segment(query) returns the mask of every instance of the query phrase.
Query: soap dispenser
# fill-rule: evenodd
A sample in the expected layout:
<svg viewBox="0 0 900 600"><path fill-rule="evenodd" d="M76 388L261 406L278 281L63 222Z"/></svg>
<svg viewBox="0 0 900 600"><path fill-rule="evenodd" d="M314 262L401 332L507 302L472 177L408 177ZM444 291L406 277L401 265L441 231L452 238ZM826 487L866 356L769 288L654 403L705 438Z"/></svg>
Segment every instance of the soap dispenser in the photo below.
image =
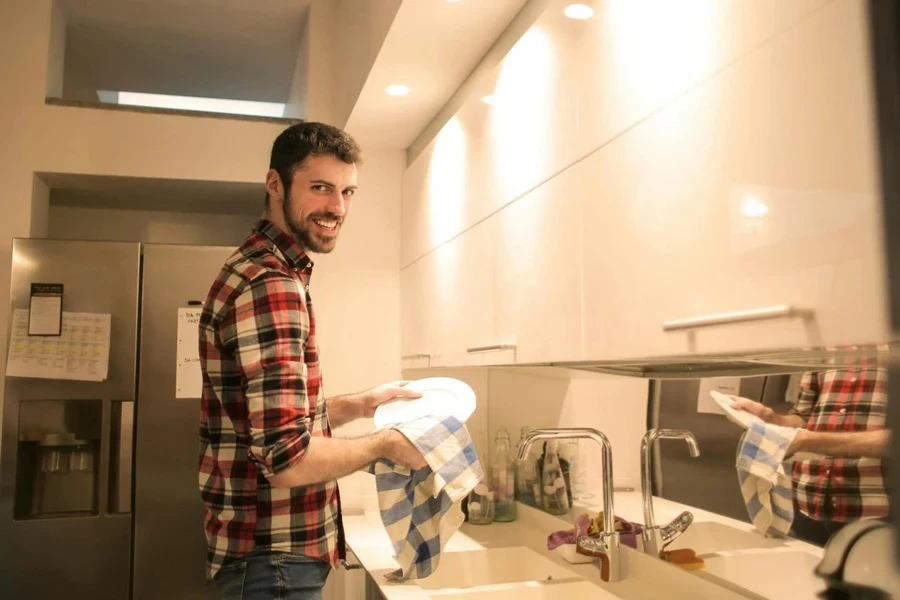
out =
<svg viewBox="0 0 900 600"><path fill-rule="evenodd" d="M511 450L509 433L505 427L500 427L497 431L494 450L491 462L491 486L494 493L494 521L501 522L507 522L515 520L516 516L514 463L514 459Z"/></svg>

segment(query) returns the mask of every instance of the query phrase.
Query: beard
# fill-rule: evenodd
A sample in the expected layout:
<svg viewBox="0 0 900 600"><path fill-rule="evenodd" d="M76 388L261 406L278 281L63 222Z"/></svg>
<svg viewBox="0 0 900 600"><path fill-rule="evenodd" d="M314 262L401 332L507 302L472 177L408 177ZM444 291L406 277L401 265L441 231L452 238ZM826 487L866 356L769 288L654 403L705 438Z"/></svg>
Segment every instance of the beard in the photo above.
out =
<svg viewBox="0 0 900 600"><path fill-rule="evenodd" d="M305 250L315 253L324 254L329 253L335 248L337 237L344 219L328 212L319 212L310 214L303 220L299 220L292 217L290 196L285 204L285 220L292 234ZM336 223L334 232L330 235L321 232L313 219L332 221Z"/></svg>

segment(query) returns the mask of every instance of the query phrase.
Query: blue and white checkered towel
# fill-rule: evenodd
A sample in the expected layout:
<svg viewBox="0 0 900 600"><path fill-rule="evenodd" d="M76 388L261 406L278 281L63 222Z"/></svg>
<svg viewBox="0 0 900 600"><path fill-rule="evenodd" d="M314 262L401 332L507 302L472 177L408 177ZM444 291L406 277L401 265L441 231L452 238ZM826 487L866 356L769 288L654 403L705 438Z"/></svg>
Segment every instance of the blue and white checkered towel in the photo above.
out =
<svg viewBox="0 0 900 600"><path fill-rule="evenodd" d="M484 473L475 451L474 445L464 425L454 417L426 417L392 427L401 432L421 451L428 466L414 471L385 460L379 460L369 466L369 472L375 475L381 519L391 540L400 569L385 576L388 580L401 581L427 577L437 569L443 547L464 521L459 502L484 478Z"/></svg>
<svg viewBox="0 0 900 600"><path fill-rule="evenodd" d="M786 453L797 433L797 429L761 423L751 423L739 446L736 467L742 494L752 523L763 534L774 537L785 537L790 529L793 518L792 484L790 474L786 472L784 462Z"/></svg>

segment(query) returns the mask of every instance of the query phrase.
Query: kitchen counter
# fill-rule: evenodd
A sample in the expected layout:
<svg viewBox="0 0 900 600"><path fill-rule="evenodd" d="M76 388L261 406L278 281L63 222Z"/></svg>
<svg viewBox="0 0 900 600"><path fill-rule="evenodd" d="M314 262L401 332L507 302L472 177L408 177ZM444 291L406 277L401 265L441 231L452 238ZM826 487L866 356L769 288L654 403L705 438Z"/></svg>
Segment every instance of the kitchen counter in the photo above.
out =
<svg viewBox="0 0 900 600"><path fill-rule="evenodd" d="M547 535L554 530L569 528L575 511L567 518L553 516L520 503L518 520L511 523L495 523L485 526L464 524L445 546L441 563L435 574L419 583L412 581L397 583L387 581L384 576L397 568L390 541L376 511L344 518L348 545L387 600L408 600L450 595L472 597L491 592L487 597L506 598L502 591L507 590L510 598L527 598L570 597L588 589L586 597L649 600L660 598L663 594L668 598L707 598L718 600L733 598L761 598L803 600L806 590L799 594L796 589L761 589L749 591L744 587L719 578L713 564L707 559L711 572L689 571L626 548L623 581L611 583L602 582L596 563L570 564L557 552L549 552L546 548ZM656 521L665 524L684 510L690 510L695 518L691 528L703 529L703 524L720 524L741 532L748 532L776 548L754 551L753 558L776 558L774 565L781 561L774 553L785 552L806 558L808 564L814 565L822 555L822 549L796 540L769 540L758 534L750 524L658 498L654 502ZM506 574L497 574L498 581L462 583L464 572L484 569L491 549L505 548L510 557L514 551L528 552L522 558L534 556L528 549L551 561L536 563L528 579L542 579L524 584L519 580L509 580ZM622 492L615 495L615 511L618 516L637 522L643 522L640 492ZM737 581L775 580L779 578L759 578L759 571L737 574ZM723 561L742 556L741 551L720 552ZM596 514L598 507L586 506L574 510ZM435 579L446 580L449 585L435 588ZM734 577L734 563L729 565L727 577ZM560 593L553 594L556 585ZM761 566L753 563L754 570Z"/></svg>

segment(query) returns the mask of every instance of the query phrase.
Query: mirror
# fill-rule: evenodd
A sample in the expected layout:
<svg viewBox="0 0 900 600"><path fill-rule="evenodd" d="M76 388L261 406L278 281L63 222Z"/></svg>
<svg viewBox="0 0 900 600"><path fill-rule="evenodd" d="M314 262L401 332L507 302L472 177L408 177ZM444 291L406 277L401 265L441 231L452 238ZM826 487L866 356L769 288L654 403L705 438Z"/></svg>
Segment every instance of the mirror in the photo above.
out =
<svg viewBox="0 0 900 600"><path fill-rule="evenodd" d="M709 398L712 389L754 401L753 409L777 425L803 429L791 443L802 452L785 462L785 475L779 484L790 501L779 504L787 535L820 547L847 523L863 518L889 518L891 506L885 487L886 466L882 458L887 448L887 365L877 363L863 364L856 362L830 369L753 377L669 380L653 381L649 411L651 424L657 428L685 429L694 432L703 454L695 459L674 443L658 444L654 478L657 496L748 522L759 509L756 496L740 485L735 466L742 452L753 453L757 447L743 428L727 418L723 409Z"/></svg>

